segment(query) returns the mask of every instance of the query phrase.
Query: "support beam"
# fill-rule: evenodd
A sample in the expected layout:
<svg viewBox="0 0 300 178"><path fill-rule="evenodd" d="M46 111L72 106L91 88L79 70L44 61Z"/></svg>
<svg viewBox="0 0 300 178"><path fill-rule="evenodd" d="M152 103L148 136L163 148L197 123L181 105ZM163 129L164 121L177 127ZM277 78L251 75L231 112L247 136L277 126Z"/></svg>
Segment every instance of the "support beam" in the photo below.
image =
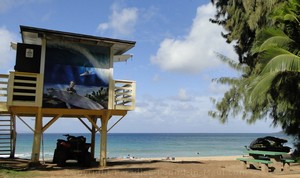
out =
<svg viewBox="0 0 300 178"><path fill-rule="evenodd" d="M92 132L92 129L79 117L78 116L79 121L91 132Z"/></svg>
<svg viewBox="0 0 300 178"><path fill-rule="evenodd" d="M106 112L103 116L102 114L101 121L101 134L100 151L100 167L106 167L107 149L107 128L108 122L110 118L111 117L110 112Z"/></svg>
<svg viewBox="0 0 300 178"><path fill-rule="evenodd" d="M86 117L97 130L95 131L100 131L101 130L101 126L100 129L90 116L86 115L83 116Z"/></svg>
<svg viewBox="0 0 300 178"><path fill-rule="evenodd" d="M95 127L94 127L92 123L91 134L91 154L92 158L95 158L95 142L96 132L97 132ZM94 116L93 120L96 125L97 123L97 118L95 117Z"/></svg>
<svg viewBox="0 0 300 178"><path fill-rule="evenodd" d="M21 117L17 115L17 117L30 129L34 134L34 129L24 121Z"/></svg>
<svg viewBox="0 0 300 178"><path fill-rule="evenodd" d="M41 140L42 132L42 125L43 125L42 121L42 117L43 117L41 112L41 108L39 108L36 116L35 123L34 138L33 142L32 151L31 162L34 163L39 163L40 151Z"/></svg>
<svg viewBox="0 0 300 178"><path fill-rule="evenodd" d="M124 114L118 121L109 128L107 132L108 132L116 125L126 116Z"/></svg>
<svg viewBox="0 0 300 178"><path fill-rule="evenodd" d="M15 157L16 143L16 135L17 137L16 128L16 116L13 114L11 114L10 118L12 123L11 128L11 149L10 158L14 158Z"/></svg>
<svg viewBox="0 0 300 178"><path fill-rule="evenodd" d="M53 118L42 128L42 132L45 132L46 130L47 129L57 120L63 115L60 114L58 115Z"/></svg>

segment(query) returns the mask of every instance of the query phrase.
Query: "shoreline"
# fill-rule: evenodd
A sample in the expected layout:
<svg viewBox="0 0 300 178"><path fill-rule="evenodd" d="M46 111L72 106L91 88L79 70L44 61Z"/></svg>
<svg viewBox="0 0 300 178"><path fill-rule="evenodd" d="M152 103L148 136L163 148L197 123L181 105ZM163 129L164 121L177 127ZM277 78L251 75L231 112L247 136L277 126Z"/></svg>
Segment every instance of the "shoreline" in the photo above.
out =
<svg viewBox="0 0 300 178"><path fill-rule="evenodd" d="M211 156L187 157L169 157L147 158L136 158L132 157L126 158L108 158L107 160L108 162L123 161L165 161L176 162L180 162L187 161L185 162L200 161L232 161L236 160L236 158L244 156L242 155L236 155L234 156Z"/></svg>
<svg viewBox="0 0 300 178"><path fill-rule="evenodd" d="M118 157L111 157L113 158L108 157L107 160L108 161L130 160L151 161L193 161L205 160L206 161L225 161L236 160L236 158L241 157L243 157L243 155L237 155L233 156L231 155L229 156L197 156L189 157L136 157L138 158L132 157L128 157L124 158ZM6 156L1 154L0 159L15 159L30 160L30 158L24 158L16 156L15 158L9 158L9 155ZM40 161L44 161L47 162L52 161L52 158L46 158L44 159L40 158ZM99 160L99 157L96 157L96 160Z"/></svg>

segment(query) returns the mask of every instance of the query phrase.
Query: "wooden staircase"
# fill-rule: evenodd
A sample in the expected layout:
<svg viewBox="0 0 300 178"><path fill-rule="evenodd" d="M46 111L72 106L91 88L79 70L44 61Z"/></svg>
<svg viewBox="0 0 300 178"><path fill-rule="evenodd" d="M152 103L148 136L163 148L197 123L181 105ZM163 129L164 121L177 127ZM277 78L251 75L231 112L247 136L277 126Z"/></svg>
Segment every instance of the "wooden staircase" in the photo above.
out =
<svg viewBox="0 0 300 178"><path fill-rule="evenodd" d="M10 156L8 157L13 158L15 153L16 134L15 129L15 123L13 117L12 117L8 114L1 114L0 117L0 155L1 157L6 156Z"/></svg>
<svg viewBox="0 0 300 178"><path fill-rule="evenodd" d="M13 158L15 153L16 134L15 123L15 117L12 117L9 112L7 108L7 95L8 75L1 74L0 77L0 157L7 156Z"/></svg>

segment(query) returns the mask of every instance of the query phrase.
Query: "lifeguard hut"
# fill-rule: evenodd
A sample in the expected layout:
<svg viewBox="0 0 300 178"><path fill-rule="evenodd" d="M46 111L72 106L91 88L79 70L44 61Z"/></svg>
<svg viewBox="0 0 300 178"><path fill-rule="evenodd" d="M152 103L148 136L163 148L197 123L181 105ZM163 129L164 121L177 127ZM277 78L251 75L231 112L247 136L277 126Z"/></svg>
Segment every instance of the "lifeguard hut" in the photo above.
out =
<svg viewBox="0 0 300 178"><path fill-rule="evenodd" d="M31 162L35 163L39 163L40 158L41 142L42 134L57 120L65 117L75 119L79 119L87 128L91 133L91 151L93 158L95 154L95 136L98 131L101 135L100 150L100 167L106 166L108 122L112 116L118 116L119 119L113 126L125 116L127 112L135 108L135 99L136 83L133 81L113 79L113 68L115 62L126 61L132 55L123 54L135 46L135 42L117 39L99 37L32 27L24 26L20 26L22 42L11 46L16 49L16 63L13 71L8 74L0 74L0 154L10 155L10 157L14 157L15 152L16 132L16 119L18 118L26 123L26 117L35 118L34 128L32 128L34 135L32 149ZM52 119L45 124L45 117Z"/></svg>

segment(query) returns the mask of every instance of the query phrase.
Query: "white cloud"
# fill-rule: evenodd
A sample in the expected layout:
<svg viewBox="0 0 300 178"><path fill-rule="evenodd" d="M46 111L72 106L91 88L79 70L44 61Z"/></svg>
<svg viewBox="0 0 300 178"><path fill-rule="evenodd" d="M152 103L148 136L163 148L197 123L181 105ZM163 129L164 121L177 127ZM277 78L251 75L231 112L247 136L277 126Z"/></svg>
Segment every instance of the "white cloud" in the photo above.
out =
<svg viewBox="0 0 300 178"><path fill-rule="evenodd" d="M10 42L16 42L17 37L16 36L16 35L7 30L5 27L0 27L0 52L1 56L0 65L1 66L0 73L8 73L9 70L13 70L13 65L14 67L15 61L16 51L10 48Z"/></svg>
<svg viewBox="0 0 300 178"><path fill-rule="evenodd" d="M184 89L180 89L178 94L176 96L172 96L163 98L153 98L145 97L142 103L137 103L137 106L134 112L136 118L142 118L146 120L150 120L154 122L158 122L164 124L172 122L172 123L185 122L197 122L199 118L207 117L207 113L209 109L212 104L206 104L210 102L208 98L202 98L201 96L190 99L190 95L189 97Z"/></svg>
<svg viewBox="0 0 300 178"><path fill-rule="evenodd" d="M179 99L179 101L189 101L191 98L191 96L188 96L186 92L186 90L181 88L181 90L180 88L177 96L177 99Z"/></svg>
<svg viewBox="0 0 300 178"><path fill-rule="evenodd" d="M182 39L175 39L167 38L162 41L156 55L151 57L152 63L156 64L164 70L185 72L192 73L196 73L201 71L207 68L215 66L220 64L220 62L213 52L218 52L230 57L234 56L233 48L225 42L225 39L221 37L222 28L219 26L208 21L213 16L215 12L215 8L209 3L209 4L198 7L196 16L193 22L191 29L187 35Z"/></svg>
<svg viewBox="0 0 300 178"><path fill-rule="evenodd" d="M189 91L181 89L177 95L168 97L158 98L144 96L142 101L138 102L135 110L128 113L128 114L113 130L113 132L151 132L151 133L155 132L159 133L166 132L168 133L173 132L177 133L184 132L200 132L204 133L229 132L276 132L278 128L275 129L269 126L272 121L257 121L255 125L249 125L243 120L238 118L229 120L227 124L221 124L217 119L213 119L208 115L208 111L212 109L213 105L210 100L209 97L197 94L198 93L189 94ZM193 98L189 100L182 101L177 97L181 95Z"/></svg>
<svg viewBox="0 0 300 178"><path fill-rule="evenodd" d="M134 32L136 23L138 19L138 9L134 7L128 8L123 8L123 9L117 4L113 4L112 9L112 13L109 18L109 20L108 22L99 24L97 29L101 32L108 30L113 30L114 34L128 35L132 34Z"/></svg>

